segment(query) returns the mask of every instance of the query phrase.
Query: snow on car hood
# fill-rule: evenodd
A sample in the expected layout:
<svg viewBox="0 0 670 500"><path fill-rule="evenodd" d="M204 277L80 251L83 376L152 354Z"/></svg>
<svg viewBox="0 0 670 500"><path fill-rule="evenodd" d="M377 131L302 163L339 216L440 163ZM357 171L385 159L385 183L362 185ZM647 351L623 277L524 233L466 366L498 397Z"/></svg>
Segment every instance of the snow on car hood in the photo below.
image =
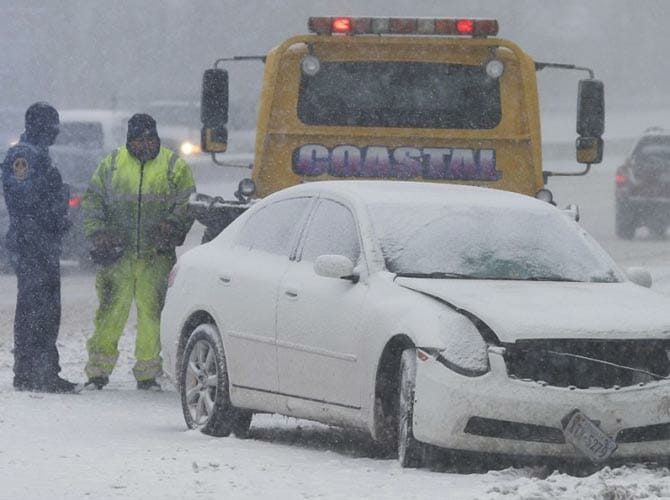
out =
<svg viewBox="0 0 670 500"><path fill-rule="evenodd" d="M442 279L397 278L396 282L402 286L441 299L478 317L488 325L502 342L513 342L520 339L547 338L590 338L594 339L611 338L670 338L670 301L668 297L631 283L567 283Z"/></svg>

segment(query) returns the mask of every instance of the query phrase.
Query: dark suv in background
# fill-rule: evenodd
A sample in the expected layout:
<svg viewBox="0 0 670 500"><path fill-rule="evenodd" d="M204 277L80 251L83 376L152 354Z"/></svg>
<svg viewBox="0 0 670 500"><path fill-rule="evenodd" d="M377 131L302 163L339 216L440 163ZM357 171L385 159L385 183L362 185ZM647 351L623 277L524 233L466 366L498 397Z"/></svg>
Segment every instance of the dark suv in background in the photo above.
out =
<svg viewBox="0 0 670 500"><path fill-rule="evenodd" d="M616 207L615 220L615 232L620 238L628 240L634 238L637 227L646 226L652 234L658 237L664 237L670 222L670 132L657 127L646 130L636 143L632 151L623 164L617 169L615 179L615 202Z"/></svg>

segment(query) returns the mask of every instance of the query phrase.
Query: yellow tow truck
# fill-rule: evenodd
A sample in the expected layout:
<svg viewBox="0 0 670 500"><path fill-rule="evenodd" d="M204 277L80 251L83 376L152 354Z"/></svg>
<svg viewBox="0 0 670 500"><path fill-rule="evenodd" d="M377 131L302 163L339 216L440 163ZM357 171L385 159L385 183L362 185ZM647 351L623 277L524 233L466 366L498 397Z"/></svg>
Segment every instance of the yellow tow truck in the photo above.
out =
<svg viewBox="0 0 670 500"><path fill-rule="evenodd" d="M254 162L250 178L240 182L235 201L214 200L199 194L191 201L200 220L208 225L212 237L246 207L249 201L305 181L333 179L391 179L472 184L517 192L553 202L552 193L544 187L551 175L586 175L591 165L602 161L604 121L604 87L590 69L573 65L537 62L512 41L497 37L498 21L484 19L354 17L309 17L309 34L290 37L264 56L247 56L218 59L203 75L201 110L202 123L201 146L218 163L224 164L216 155L227 150L228 88L228 63L257 59L265 64L257 125ZM586 166L577 172L547 172L542 167L540 115L536 72L547 68L585 71L589 76L577 82L576 161Z"/></svg>

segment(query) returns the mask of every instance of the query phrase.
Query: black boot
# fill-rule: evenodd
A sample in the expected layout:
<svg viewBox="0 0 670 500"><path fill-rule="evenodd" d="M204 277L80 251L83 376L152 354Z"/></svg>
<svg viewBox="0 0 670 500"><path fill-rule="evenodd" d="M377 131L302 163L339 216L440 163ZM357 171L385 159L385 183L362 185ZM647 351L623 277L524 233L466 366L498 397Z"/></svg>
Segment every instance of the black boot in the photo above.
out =
<svg viewBox="0 0 670 500"><path fill-rule="evenodd" d="M73 383L56 375L56 376L49 378L35 390L43 392L64 394L67 393L76 393L80 391L82 387L79 384Z"/></svg>
<svg viewBox="0 0 670 500"><path fill-rule="evenodd" d="M13 382L13 386L15 390L20 391L31 391L35 390L36 386L35 382L27 378L14 376Z"/></svg>
<svg viewBox="0 0 670 500"><path fill-rule="evenodd" d="M162 388L158 382L154 379L145 380L137 381L137 390L154 391L162 391Z"/></svg>
<svg viewBox="0 0 670 500"><path fill-rule="evenodd" d="M107 376L101 376L97 377L93 377L89 378L84 387L89 388L95 388L100 390L109 383L109 379Z"/></svg>

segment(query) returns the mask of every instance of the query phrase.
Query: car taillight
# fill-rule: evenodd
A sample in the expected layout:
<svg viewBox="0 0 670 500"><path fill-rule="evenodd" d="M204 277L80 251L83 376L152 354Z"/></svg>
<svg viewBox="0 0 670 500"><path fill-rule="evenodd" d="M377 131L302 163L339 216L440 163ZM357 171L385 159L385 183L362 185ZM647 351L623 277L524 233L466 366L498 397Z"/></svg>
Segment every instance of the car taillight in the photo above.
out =
<svg viewBox="0 0 670 500"><path fill-rule="evenodd" d="M622 174L617 174L615 177L615 183L616 185L620 185L624 184L628 182L628 178L626 175Z"/></svg>
<svg viewBox="0 0 670 500"><path fill-rule="evenodd" d="M72 194L74 195L71 195L68 202L68 206L71 208L75 208L80 206L81 204L81 195L77 194Z"/></svg>
<svg viewBox="0 0 670 500"><path fill-rule="evenodd" d="M168 276L168 280L167 284L168 288L172 287L175 281L178 270L178 263L176 263L172 268L169 273Z"/></svg>

